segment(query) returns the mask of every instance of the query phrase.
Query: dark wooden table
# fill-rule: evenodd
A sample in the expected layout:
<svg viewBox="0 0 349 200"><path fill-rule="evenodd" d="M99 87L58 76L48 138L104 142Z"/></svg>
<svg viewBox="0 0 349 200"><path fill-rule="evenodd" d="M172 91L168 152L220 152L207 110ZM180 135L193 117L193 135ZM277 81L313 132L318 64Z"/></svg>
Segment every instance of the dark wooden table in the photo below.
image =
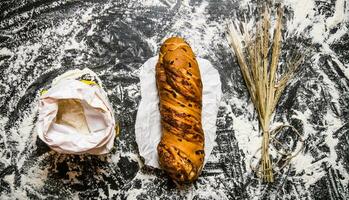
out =
<svg viewBox="0 0 349 200"><path fill-rule="evenodd" d="M236 61L232 56L225 38L227 20L249 21L258 16L255 8L261 5L260 1L166 0L77 1L1 0L0 5L0 199L181 199L349 199L349 193L349 34L349 3L342 0L322 1L318 0L300 1L286 1L283 57L301 46L308 50L304 64L290 83L281 99L272 124L280 122L294 125L306 140L304 150L277 177L274 184L263 184L250 170L248 162L261 140L256 113L251 102ZM162 171L143 166L135 141L134 128L138 104L141 98L138 74L140 66L149 58L157 54L159 46L164 39L174 35L185 37L197 55L211 61L221 76L223 96L217 122L217 143L210 158L199 179L193 184L182 190L177 189ZM52 151L37 137L36 127L39 91L46 86L58 75L68 70L86 67L92 69L100 76L121 124L121 135L115 141L115 148L110 154L103 156L82 156L62 155ZM291 134L282 136L281 141L291 144L297 140Z"/></svg>

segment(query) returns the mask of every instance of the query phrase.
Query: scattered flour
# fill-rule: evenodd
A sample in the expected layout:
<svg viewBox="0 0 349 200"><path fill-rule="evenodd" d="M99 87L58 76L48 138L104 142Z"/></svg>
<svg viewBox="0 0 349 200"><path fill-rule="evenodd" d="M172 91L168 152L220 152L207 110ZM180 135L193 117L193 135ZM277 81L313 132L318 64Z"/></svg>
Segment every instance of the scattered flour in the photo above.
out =
<svg viewBox="0 0 349 200"><path fill-rule="evenodd" d="M0 56L10 56L13 61L4 72L7 76L4 81L10 82L21 81L15 73L25 73L29 66L34 64L34 60L40 53L41 48L45 46L52 46L58 53L52 64L50 71L62 68L61 63L66 50L79 49L88 51L84 41L78 42L75 37L83 27L82 23L89 23L95 14L93 7L85 10L81 10L79 18L65 20L58 26L46 30L42 36L40 43L24 44L15 50L6 48L0 49ZM326 19L324 15L315 14L316 7L315 0L283 0L284 4L294 11L294 18L287 22L287 31L301 35L306 34L313 42L322 44L321 53L326 53L330 55L335 55L330 48L329 45L348 32L347 27L341 25L335 34L330 34L329 30L349 20L349 4L347 0L336 0L335 9L332 17ZM175 22L163 39L178 34L186 38L198 56L203 57L212 53L209 48L216 41L221 38L221 34L225 32L225 27L217 22L211 22L207 25L207 2L192 10L188 0L185 0L182 6L180 15L174 15ZM337 155L334 147L338 144L338 140L331 135L343 124L331 111L327 111L324 120L327 124L325 141L330 150L329 156L321 160L315 162L313 157L309 154L300 153L292 162L297 174L305 172L302 176L308 188L326 174L321 164L324 161L332 164L333 168L345 173L346 171L341 163L336 162ZM9 120L6 116L0 118L0 133L6 149L7 141L20 141L17 145L18 153L16 158L19 170L24 165L26 146L31 150L35 147L36 133L32 134L33 122L37 109L36 105L29 108L29 113L25 113L21 122L15 127L9 130L10 134L6 133L3 127ZM258 130L258 119L251 123L247 115L237 116L232 115L233 121L233 129L240 148L246 156L245 163L249 167L249 160L260 146L261 136ZM14 174L6 175L3 180L11 186L11 197L19 199L28 199L26 190L35 193L38 197L45 198L38 191L43 185L49 172L36 166L29 169L27 174L21 176L21 187L15 188L14 184L15 179ZM320 53L313 55L315 70L322 75L327 88L331 91L332 101L338 102L340 95L327 76L323 73L319 64ZM311 114L310 109L302 112L296 111L292 118L299 119L304 123L304 138L316 133L313 127L307 123ZM240 108L244 107L247 112L254 113L253 104L240 99L233 97L228 102L220 105L230 111L233 104ZM167 6L171 8L175 5L175 1L144 0L140 2L145 6ZM200 188L195 191L191 191L187 197L193 197L193 193L200 193L204 196L217 195L213 198L225 197L225 194L211 194L214 189ZM20 91L9 103L11 112L25 91L30 82L23 86L18 86ZM144 193L145 182L140 189L133 189L128 192L127 199L133 199ZM339 66L347 78L349 77L349 67L342 64L336 56L332 58ZM141 180L152 181L157 177L139 172L135 178ZM153 52L157 52L158 46L156 37L146 39ZM6 151L0 151L0 162L10 166L12 154L8 160L5 155ZM142 162L137 154L122 154L138 162L141 167ZM79 174L72 170L68 175L70 180L74 182ZM118 163L121 155L117 154L108 159L113 163ZM87 34L89 36L93 35L96 25L92 23ZM349 175L344 173L344 179L340 181L345 185L349 182ZM68 37L67 41L62 41L58 47L54 45L62 37ZM249 4L251 0L242 0L239 5L243 7ZM118 195L117 191L109 188L109 196ZM6 89L2 93L7 93L11 88L4 83L0 83ZM108 9L111 4L107 4L101 12ZM255 200L262 191L256 191ZM0 199L5 199L10 196L0 196ZM32 80L36 79L37 74L33 74ZM43 159L48 155L43 155L38 159ZM77 198L78 192L71 195ZM309 32L303 32L310 26ZM105 192L99 191L102 197ZM254 23L249 23L250 28ZM212 156L212 160L218 159ZM170 2L166 5L163 2ZM136 88L129 88L133 91ZM1 66L4 61L0 61ZM187 27L188 23L192 26Z"/></svg>
<svg viewBox="0 0 349 200"><path fill-rule="evenodd" d="M328 28L332 28L339 24L340 23L349 21L349 4L348 6L349 1L345 0L336 0L335 7L335 11L333 16L327 19L327 20L326 24Z"/></svg>
<svg viewBox="0 0 349 200"><path fill-rule="evenodd" d="M195 53L199 57L204 57L210 54L210 48L221 34L225 31L225 27L221 27L223 26L217 22L212 22L212 24L207 24L207 19L208 15L206 9L209 3L204 2L197 7L195 7L193 11L190 6L188 1L182 1L182 7L183 13L174 17L180 19L174 20L175 22L171 29L166 35L163 40L164 40L172 36L178 35L186 39ZM185 17L182 16L185 15ZM190 26L187 25L190 24Z"/></svg>

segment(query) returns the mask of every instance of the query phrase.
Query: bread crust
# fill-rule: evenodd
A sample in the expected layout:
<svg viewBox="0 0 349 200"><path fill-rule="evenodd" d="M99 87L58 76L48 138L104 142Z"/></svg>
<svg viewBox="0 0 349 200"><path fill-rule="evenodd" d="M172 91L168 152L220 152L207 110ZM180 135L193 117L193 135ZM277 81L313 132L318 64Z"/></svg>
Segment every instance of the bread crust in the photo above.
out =
<svg viewBox="0 0 349 200"><path fill-rule="evenodd" d="M204 134L201 122L202 98L202 85L199 67L194 54L190 46L181 38L177 37L173 37L166 40L161 47L159 58L156 68L156 76L158 92L160 101L159 105L161 118L162 137L157 149L158 151L160 165L176 183L187 183L192 182L197 179L202 169L205 154L204 149Z"/></svg>

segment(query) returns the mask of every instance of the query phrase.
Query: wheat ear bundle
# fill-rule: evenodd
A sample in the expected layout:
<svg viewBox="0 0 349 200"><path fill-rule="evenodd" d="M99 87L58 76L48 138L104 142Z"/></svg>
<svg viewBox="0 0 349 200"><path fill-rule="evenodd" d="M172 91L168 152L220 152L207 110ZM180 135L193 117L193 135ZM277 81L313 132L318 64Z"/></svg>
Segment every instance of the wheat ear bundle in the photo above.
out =
<svg viewBox="0 0 349 200"><path fill-rule="evenodd" d="M278 142L275 138L270 135L276 131L270 131L270 124L272 115L283 91L284 91L288 81L293 77L294 73L303 60L303 56L299 55L292 58L291 61L286 63L286 71L282 74L278 74L279 58L280 58L282 34L282 23L283 9L278 6L273 36L272 37L269 30L271 21L268 9L264 8L261 20L257 22L255 33L251 37L242 23L237 29L233 23L228 29L227 38L236 57L253 103L258 114L259 121L262 132L263 139L261 149L261 157L258 172L264 182L274 182L274 177L273 166L269 151L269 144L271 140ZM287 162L295 156L288 153ZM276 130L278 131L284 127L290 127L290 125L283 125ZM300 138L300 135L297 130L293 128ZM241 41L243 40L244 48ZM300 140L303 144L303 139Z"/></svg>

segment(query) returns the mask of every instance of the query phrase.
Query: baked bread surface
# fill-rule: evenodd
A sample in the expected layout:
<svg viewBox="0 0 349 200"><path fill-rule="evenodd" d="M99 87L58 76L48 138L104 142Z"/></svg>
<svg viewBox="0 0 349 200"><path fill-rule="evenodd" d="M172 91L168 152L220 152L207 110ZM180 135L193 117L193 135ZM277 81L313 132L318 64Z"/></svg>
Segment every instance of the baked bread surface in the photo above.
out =
<svg viewBox="0 0 349 200"><path fill-rule="evenodd" d="M160 165L176 183L190 183L197 179L202 169L205 154L204 149L204 134L201 122L202 98L202 85L199 68L194 54L190 46L181 38L177 37L173 37L166 40L161 47L159 58L156 68L156 76L159 99L159 105L161 117L162 138L157 148L158 152Z"/></svg>

